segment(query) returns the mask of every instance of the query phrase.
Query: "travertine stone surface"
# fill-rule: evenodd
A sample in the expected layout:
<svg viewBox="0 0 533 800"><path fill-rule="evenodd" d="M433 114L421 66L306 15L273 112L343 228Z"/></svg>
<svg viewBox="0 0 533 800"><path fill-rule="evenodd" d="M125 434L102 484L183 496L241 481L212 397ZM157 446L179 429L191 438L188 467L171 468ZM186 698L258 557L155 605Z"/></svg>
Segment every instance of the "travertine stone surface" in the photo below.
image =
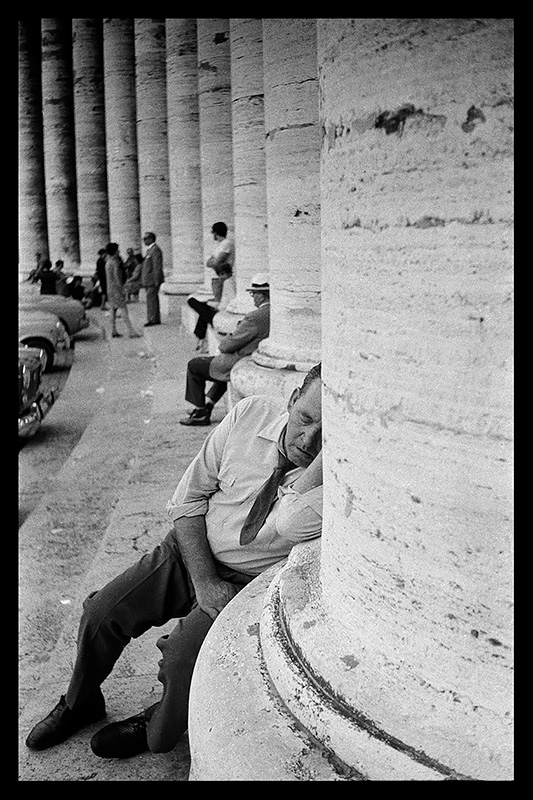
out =
<svg viewBox="0 0 533 800"><path fill-rule="evenodd" d="M74 131L71 20L63 18L58 19L46 18L41 20L42 34L43 141L44 145L45 181L49 250L52 263L61 258L65 263L65 271L77 270L80 262L76 189L76 172Z"/></svg>
<svg viewBox="0 0 533 800"><path fill-rule="evenodd" d="M157 242L163 252L163 264L165 273L172 271L172 252L170 218L170 199L167 112L165 19L140 19L134 21L135 39L135 65L137 113L137 133L141 232L151 231L156 234Z"/></svg>
<svg viewBox="0 0 533 800"><path fill-rule="evenodd" d="M106 18L103 23L105 115L110 239L120 245L123 255L130 246L140 253L142 243L140 225L135 86L135 55L134 24L132 19Z"/></svg>
<svg viewBox="0 0 533 800"><path fill-rule="evenodd" d="M198 95L197 26L196 19L167 18L166 23L166 54L170 203L170 213L172 244L172 273L167 276L165 290L171 292L173 283L204 284L202 215L200 172L200 141Z"/></svg>
<svg viewBox="0 0 533 800"><path fill-rule="evenodd" d="M74 103L78 216L80 248L80 273L88 275L93 275L98 250L109 241L109 218L108 214L103 69L102 19L72 19L72 40L74 91Z"/></svg>
<svg viewBox="0 0 533 800"><path fill-rule="evenodd" d="M233 191L233 160L232 156L229 19L202 19L197 19L198 62L198 89L199 95L201 182L204 258L204 264L211 254L213 246L211 227L217 221L225 222L229 231L233 233L234 214ZM204 275L205 287L210 288L213 271L206 268Z"/></svg>
<svg viewBox="0 0 533 800"><path fill-rule="evenodd" d="M110 239L119 244L124 254L129 246L137 252L141 252L142 240L139 201L139 172L137 162L137 132L135 86L135 41L133 19L104 19L104 85L107 150L107 175Z"/></svg>
<svg viewBox="0 0 533 800"><path fill-rule="evenodd" d="M19 218L19 271L26 274L36 266L36 252L40 252L43 258L49 258L44 176L43 132L41 78L41 27L39 19L26 18L18 20L19 30L19 139L18 202Z"/></svg>
<svg viewBox="0 0 533 800"><path fill-rule="evenodd" d="M247 310L252 308L250 297L245 290L250 284L252 275L259 272L268 272L264 109L262 28L262 19L230 19L232 124L233 146L234 202L234 226L237 248L234 272L236 279L238 301L233 304Z"/></svg>
<svg viewBox="0 0 533 800"><path fill-rule="evenodd" d="M307 362L310 366L320 360L320 224L319 162L320 138L318 119L318 91L315 19L263 19L264 81L269 265L272 288L272 312L270 337L260 344L257 361L264 366L282 365L297 362Z"/></svg>
<svg viewBox="0 0 533 800"><path fill-rule="evenodd" d="M322 237L324 349L324 431L325 497L320 574L323 607L332 636L343 644L340 661L319 647L303 647L311 668L337 696L381 732L443 765L473 778L505 780L512 776L512 398L512 21L506 20L364 20L319 20L319 61L321 65L322 181Z"/></svg>

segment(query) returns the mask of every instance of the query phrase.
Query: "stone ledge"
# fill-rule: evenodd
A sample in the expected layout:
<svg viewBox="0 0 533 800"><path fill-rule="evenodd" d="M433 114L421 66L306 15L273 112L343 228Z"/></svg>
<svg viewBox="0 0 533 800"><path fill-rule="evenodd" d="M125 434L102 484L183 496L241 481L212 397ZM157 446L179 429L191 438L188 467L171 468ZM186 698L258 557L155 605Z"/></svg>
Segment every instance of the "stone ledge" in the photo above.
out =
<svg viewBox="0 0 533 800"><path fill-rule="evenodd" d="M238 594L217 618L202 647L194 671L190 695L189 732L191 763L190 781L343 781L358 780L353 771L346 768L331 751L319 744L298 722L287 709L272 683L264 662L259 635L259 621L266 591L281 565L275 565L253 581Z"/></svg>

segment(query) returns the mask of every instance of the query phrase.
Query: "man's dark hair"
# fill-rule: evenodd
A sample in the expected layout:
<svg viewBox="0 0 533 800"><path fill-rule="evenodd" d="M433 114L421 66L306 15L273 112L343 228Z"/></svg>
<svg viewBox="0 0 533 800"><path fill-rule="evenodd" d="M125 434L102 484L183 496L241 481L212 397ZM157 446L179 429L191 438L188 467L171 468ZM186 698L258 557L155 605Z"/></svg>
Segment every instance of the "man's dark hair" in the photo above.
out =
<svg viewBox="0 0 533 800"><path fill-rule="evenodd" d="M300 396L302 396L308 388L313 381L317 379L321 379L321 362L310 369L305 378L302 384Z"/></svg>
<svg viewBox="0 0 533 800"><path fill-rule="evenodd" d="M212 232L217 234L225 238L227 234L227 225L223 222L217 222L213 224L212 228Z"/></svg>
<svg viewBox="0 0 533 800"><path fill-rule="evenodd" d="M106 245L106 252L111 255L113 255L117 253L119 247L117 243L116 243L111 242Z"/></svg>

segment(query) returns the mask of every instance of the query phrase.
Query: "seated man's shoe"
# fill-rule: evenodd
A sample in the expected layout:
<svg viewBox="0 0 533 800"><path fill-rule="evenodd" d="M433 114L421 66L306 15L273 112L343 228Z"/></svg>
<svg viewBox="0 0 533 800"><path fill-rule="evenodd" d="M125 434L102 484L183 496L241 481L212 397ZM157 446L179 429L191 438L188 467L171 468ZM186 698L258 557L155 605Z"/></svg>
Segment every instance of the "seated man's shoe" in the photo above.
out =
<svg viewBox="0 0 533 800"><path fill-rule="evenodd" d="M148 750L147 735L147 720L143 711L141 714L107 725L95 734L91 740L91 748L94 754L103 758L127 758L132 757Z"/></svg>
<svg viewBox="0 0 533 800"><path fill-rule="evenodd" d="M197 408L192 411L187 418L180 420L180 424L190 426L205 426L211 424L210 418L211 414L211 409L206 407L204 408Z"/></svg>
<svg viewBox="0 0 533 800"><path fill-rule="evenodd" d="M162 322L150 321L146 323L145 322L144 327L145 327L157 325L160 325L161 323Z"/></svg>
<svg viewBox="0 0 533 800"><path fill-rule="evenodd" d="M54 709L41 721L35 725L26 740L26 745L32 750L42 750L64 741L81 728L103 718L106 714L104 697L99 689L72 711L66 704L65 696L61 696L60 700Z"/></svg>

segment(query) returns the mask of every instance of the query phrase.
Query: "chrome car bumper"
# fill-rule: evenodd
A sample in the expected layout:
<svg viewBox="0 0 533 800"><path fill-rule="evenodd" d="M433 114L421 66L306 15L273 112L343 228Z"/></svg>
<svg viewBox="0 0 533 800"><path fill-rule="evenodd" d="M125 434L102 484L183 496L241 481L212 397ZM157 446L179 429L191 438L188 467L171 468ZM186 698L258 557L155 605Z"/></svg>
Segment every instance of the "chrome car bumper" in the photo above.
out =
<svg viewBox="0 0 533 800"><path fill-rule="evenodd" d="M59 392L51 391L44 395L37 401L33 402L29 410L18 418L18 436L26 438L31 436L36 432L44 418L58 397Z"/></svg>

